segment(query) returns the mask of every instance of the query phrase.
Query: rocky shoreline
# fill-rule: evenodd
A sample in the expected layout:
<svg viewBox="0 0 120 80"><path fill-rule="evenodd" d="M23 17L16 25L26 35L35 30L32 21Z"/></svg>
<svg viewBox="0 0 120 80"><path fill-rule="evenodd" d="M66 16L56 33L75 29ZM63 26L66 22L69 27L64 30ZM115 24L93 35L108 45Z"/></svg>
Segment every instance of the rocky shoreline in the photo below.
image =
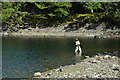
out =
<svg viewBox="0 0 120 80"><path fill-rule="evenodd" d="M104 25L102 24L92 29L88 29L92 27L89 27L89 25L85 25L84 27L81 27L77 29L76 28L73 24L72 29L71 26L65 25L61 25L54 27L46 27L40 28L38 27L34 28L30 27L23 29L18 29L16 28L11 31L11 29L9 29L5 31L1 31L0 34L3 36L24 36L31 37L35 36L44 37L85 37L100 38L120 38L120 29L116 28L110 29L104 29Z"/></svg>
<svg viewBox="0 0 120 80"><path fill-rule="evenodd" d="M42 72L37 72L35 73L33 78L118 78L116 79L120 78L120 52L118 51L114 52L109 52L99 53L91 57L89 56L85 56L85 59L82 60L82 62L77 63L65 66L60 66L59 68L55 69L54 69L47 71L40 73Z"/></svg>

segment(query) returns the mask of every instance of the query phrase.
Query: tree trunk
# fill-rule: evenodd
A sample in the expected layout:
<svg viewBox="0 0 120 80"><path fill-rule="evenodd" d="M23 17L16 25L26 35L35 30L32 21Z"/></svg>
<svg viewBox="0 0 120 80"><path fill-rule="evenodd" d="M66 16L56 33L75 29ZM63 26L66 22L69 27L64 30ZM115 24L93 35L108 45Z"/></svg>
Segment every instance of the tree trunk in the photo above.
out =
<svg viewBox="0 0 120 80"><path fill-rule="evenodd" d="M92 14L94 12L92 8L91 11Z"/></svg>

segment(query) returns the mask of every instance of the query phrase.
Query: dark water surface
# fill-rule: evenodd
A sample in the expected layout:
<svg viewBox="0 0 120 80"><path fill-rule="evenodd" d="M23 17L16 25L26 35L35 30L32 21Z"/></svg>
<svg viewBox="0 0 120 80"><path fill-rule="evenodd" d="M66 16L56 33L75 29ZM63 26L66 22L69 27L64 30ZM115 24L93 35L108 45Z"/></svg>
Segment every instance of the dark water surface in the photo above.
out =
<svg viewBox="0 0 120 80"><path fill-rule="evenodd" d="M35 72L40 71L40 72L48 70L53 68L57 68L57 67L66 65L74 63L78 61L80 61L80 59L75 56L74 53L74 48L75 48L74 44L75 38L36 38L16 37L3 37L2 48L2 59L3 65L2 63L3 73L3 78L28 78L32 77ZM93 39L84 38L80 39L83 52L83 55L94 55L95 53L102 52L120 51L120 39Z"/></svg>

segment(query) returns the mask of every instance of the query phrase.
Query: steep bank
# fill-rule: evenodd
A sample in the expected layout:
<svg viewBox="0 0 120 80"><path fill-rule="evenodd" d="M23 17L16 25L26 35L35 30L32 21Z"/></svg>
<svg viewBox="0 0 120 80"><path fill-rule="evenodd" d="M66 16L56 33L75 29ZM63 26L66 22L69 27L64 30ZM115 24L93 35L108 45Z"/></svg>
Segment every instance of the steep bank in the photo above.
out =
<svg viewBox="0 0 120 80"><path fill-rule="evenodd" d="M34 78L120 78L120 63L119 65L120 57L120 52L117 51L112 53L108 52L101 53L92 57L86 56L86 59L85 59L81 62L75 64L64 66L65 67L60 66L59 68L44 72L40 73L41 72L38 72L34 74Z"/></svg>

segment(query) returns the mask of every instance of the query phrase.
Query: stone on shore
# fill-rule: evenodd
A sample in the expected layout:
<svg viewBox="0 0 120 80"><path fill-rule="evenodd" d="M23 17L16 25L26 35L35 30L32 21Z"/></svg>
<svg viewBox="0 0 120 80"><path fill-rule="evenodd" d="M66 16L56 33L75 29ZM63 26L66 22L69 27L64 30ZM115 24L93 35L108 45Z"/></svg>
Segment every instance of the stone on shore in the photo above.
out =
<svg viewBox="0 0 120 80"><path fill-rule="evenodd" d="M6 36L8 36L8 33L6 32L3 34Z"/></svg>
<svg viewBox="0 0 120 80"><path fill-rule="evenodd" d="M69 65L62 67L64 66L60 66L59 68L51 70L44 72L42 72L38 77L38 75L34 76L35 79L36 77L37 76L37 78L117 78L119 77L120 69L120 65L118 63L119 59L120 60L118 56L116 55L117 56L112 56L112 53L107 54L109 53L105 54L107 55L101 55L103 54L96 55L92 57L90 57L86 56L85 59L81 60L83 61L75 64L76 65L71 64L73 65Z"/></svg>
<svg viewBox="0 0 120 80"><path fill-rule="evenodd" d="M41 73L40 72L36 72L35 74L34 72L34 77L40 77L41 75Z"/></svg>

